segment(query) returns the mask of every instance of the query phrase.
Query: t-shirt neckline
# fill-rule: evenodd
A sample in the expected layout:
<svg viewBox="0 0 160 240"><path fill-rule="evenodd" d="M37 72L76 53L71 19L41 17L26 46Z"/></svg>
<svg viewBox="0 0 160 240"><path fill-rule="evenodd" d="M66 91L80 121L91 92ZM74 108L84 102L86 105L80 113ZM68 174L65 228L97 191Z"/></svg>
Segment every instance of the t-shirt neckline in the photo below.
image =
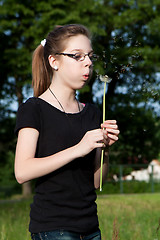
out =
<svg viewBox="0 0 160 240"><path fill-rule="evenodd" d="M63 114L65 114L69 116L73 116L81 114L85 112L88 106L88 103L84 104L84 106L82 110L78 112L74 113L67 113L57 108L45 100L41 98L37 97L34 97L34 98L39 100L45 103L57 111Z"/></svg>

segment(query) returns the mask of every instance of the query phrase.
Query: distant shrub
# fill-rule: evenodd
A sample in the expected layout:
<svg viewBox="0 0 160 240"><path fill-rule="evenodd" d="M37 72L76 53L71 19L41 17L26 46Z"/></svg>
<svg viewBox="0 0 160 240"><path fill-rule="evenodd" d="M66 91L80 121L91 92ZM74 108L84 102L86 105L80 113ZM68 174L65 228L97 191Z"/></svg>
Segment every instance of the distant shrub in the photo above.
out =
<svg viewBox="0 0 160 240"><path fill-rule="evenodd" d="M109 182L105 182L103 185L103 189L101 193L98 189L97 191L97 194L116 194L123 193L127 194L134 193L149 193L153 191L154 192L160 192L160 182L155 182L153 183L153 187L151 186L151 182L148 183L144 181L138 181L132 180L134 181L123 181L122 184L123 188L123 192L121 192L122 189L120 187L120 182L115 182L111 181Z"/></svg>

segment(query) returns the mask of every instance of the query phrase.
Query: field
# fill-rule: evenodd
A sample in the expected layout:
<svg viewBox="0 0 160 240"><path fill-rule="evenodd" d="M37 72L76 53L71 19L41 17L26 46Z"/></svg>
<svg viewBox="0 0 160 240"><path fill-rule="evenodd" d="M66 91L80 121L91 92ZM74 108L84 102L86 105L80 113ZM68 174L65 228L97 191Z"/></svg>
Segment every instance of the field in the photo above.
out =
<svg viewBox="0 0 160 240"><path fill-rule="evenodd" d="M160 240L160 230L158 231L159 226L160 212L160 203L159 205L160 198L160 194L138 194L136 195L114 195L105 197L101 196L97 201L98 205L98 210L99 216L100 226L102 233L102 240L119 240L117 239L126 240ZM114 236L117 234L113 234L114 229L118 234L119 238Z"/></svg>
<svg viewBox="0 0 160 240"><path fill-rule="evenodd" d="M104 195L98 196L97 203L98 207L98 211L100 226L102 233L102 240L144 240L160 240L160 227L159 223L160 219L160 194L154 194L115 195ZM21 201L13 200L11 201L0 201L0 240L30 240L30 234L28 233L29 211L29 207L31 200L25 200Z"/></svg>

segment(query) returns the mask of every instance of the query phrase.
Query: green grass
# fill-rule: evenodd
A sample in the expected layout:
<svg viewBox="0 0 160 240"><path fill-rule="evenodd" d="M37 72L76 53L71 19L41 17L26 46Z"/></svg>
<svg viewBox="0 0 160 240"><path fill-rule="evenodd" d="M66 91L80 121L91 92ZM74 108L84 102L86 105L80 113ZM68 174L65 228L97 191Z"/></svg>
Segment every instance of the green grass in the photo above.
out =
<svg viewBox="0 0 160 240"><path fill-rule="evenodd" d="M28 200L18 201L14 200L16 201L6 201L0 202L0 240L30 240L30 235L28 231L29 219L29 215L30 201Z"/></svg>
<svg viewBox="0 0 160 240"><path fill-rule="evenodd" d="M157 229L159 225L160 213L160 194L138 194L136 195L119 195L99 196L97 201L98 207L98 211L100 226L102 233L102 240L113 240L117 239L126 240L160 240L160 231L157 235ZM118 232L119 238L112 238L113 234L113 229L115 228ZM116 223L116 227L113 226L114 221Z"/></svg>
<svg viewBox="0 0 160 240"><path fill-rule="evenodd" d="M102 240L119 240L117 239L126 240L160 240L160 229L157 235L157 228L159 227L160 211L160 194L157 193L155 194L114 195L100 195L97 200L99 220L102 233ZM30 240L30 235L28 231L29 217L29 210L30 200L24 200L20 201L11 201L13 202L6 201L0 202L0 240ZM118 232L118 237L113 237L113 229Z"/></svg>

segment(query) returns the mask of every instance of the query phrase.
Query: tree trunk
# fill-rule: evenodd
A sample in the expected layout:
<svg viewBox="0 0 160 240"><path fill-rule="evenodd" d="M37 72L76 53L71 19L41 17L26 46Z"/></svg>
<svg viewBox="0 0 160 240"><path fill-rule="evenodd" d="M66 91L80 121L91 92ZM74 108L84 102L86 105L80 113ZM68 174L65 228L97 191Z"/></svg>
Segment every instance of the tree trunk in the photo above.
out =
<svg viewBox="0 0 160 240"><path fill-rule="evenodd" d="M22 194L23 198L25 198L29 197L32 193L31 182L30 181L23 184L22 185Z"/></svg>

